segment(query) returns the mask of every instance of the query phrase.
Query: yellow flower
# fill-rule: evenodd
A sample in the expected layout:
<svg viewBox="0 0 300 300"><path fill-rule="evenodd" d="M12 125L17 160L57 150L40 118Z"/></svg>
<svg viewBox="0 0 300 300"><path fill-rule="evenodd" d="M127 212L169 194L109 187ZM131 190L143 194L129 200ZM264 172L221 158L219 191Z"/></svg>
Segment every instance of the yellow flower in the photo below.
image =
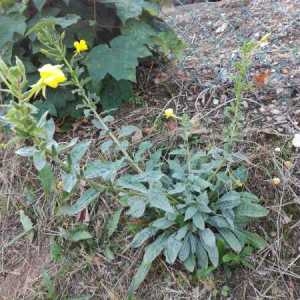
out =
<svg viewBox="0 0 300 300"><path fill-rule="evenodd" d="M166 119L172 118L176 118L176 116L173 109L169 108L170 109L167 109L164 111L164 115Z"/></svg>
<svg viewBox="0 0 300 300"><path fill-rule="evenodd" d="M65 75L61 69L63 67L60 65L55 65L47 64L39 69L38 69L40 76L40 80L35 84L31 86L31 88L29 97L36 96L41 90L43 95L45 98L46 96L46 87L56 88L62 83L66 81L67 79Z"/></svg>
<svg viewBox="0 0 300 300"><path fill-rule="evenodd" d="M85 51L89 51L87 50L89 49L86 41L85 40L81 40L79 41L75 41L74 43L74 47L76 50L75 52L78 54Z"/></svg>
<svg viewBox="0 0 300 300"><path fill-rule="evenodd" d="M52 88L57 88L59 85L60 84L66 81L67 79L65 75L61 69L61 66L59 65L55 65L47 64L38 70L40 74L41 79L40 80L43 85L48 86Z"/></svg>
<svg viewBox="0 0 300 300"><path fill-rule="evenodd" d="M275 176L272 180L272 184L275 186L278 186L281 182L280 178L276 177Z"/></svg>

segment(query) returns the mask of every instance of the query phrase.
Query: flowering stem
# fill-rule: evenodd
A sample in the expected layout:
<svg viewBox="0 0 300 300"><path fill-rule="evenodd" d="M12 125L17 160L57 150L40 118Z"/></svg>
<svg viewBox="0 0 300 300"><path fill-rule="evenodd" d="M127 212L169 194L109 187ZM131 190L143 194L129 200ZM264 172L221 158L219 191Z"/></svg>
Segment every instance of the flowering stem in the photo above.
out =
<svg viewBox="0 0 300 300"><path fill-rule="evenodd" d="M84 103L93 113L104 129L109 135L113 141L118 147L127 160L130 164L138 173L142 173L143 171L138 165L132 158L129 154L121 145L118 139L109 128L98 113L94 104L87 95L84 88L83 87L78 78L77 74L65 56L64 55L63 60L69 71L71 75L73 84L79 89L79 93L82 98Z"/></svg>

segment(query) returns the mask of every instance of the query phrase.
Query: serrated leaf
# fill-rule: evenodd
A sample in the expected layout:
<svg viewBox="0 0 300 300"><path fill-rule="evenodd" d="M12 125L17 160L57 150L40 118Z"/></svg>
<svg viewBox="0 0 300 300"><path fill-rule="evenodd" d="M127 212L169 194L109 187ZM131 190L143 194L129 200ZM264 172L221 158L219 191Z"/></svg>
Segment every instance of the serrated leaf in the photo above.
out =
<svg viewBox="0 0 300 300"><path fill-rule="evenodd" d="M58 214L61 215L73 216L79 213L84 209L88 207L88 205L92 203L93 201L99 197L100 194L101 193L96 190L92 188L86 190L78 200L74 204L69 206L65 206L61 207L58 211Z"/></svg>
<svg viewBox="0 0 300 300"><path fill-rule="evenodd" d="M109 239L115 232L116 231L120 220L121 214L123 210L121 207L120 209L116 210L113 214L109 219L107 225L107 233Z"/></svg>
<svg viewBox="0 0 300 300"><path fill-rule="evenodd" d="M202 244L205 249L206 250L211 262L212 262L213 266L217 267L219 262L219 256L218 249L216 243L216 238L214 233L208 228L206 229L199 232L201 233L199 233L202 243Z"/></svg>

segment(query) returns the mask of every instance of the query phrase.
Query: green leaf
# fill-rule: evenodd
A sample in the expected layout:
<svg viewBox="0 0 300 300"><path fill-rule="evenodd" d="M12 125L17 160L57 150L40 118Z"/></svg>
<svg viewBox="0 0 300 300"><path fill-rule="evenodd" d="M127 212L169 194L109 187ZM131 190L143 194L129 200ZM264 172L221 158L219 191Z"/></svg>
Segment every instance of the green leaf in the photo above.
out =
<svg viewBox="0 0 300 300"><path fill-rule="evenodd" d="M139 218L143 216L146 208L146 205L144 200L136 196L137 197L132 197L128 199L128 204L130 208L127 214L133 217L134 218Z"/></svg>
<svg viewBox="0 0 300 300"><path fill-rule="evenodd" d="M91 142L87 140L82 142L81 142L75 145L73 149L71 150L70 155L71 161L73 166L78 166L81 160L86 153L88 149Z"/></svg>
<svg viewBox="0 0 300 300"><path fill-rule="evenodd" d="M58 214L61 215L73 216L77 214L83 210L83 209L87 208L89 204L99 197L100 194L101 193L96 190L92 188L86 190L82 195L77 201L76 203L70 206L65 206L61 207L58 211Z"/></svg>
<svg viewBox="0 0 300 300"><path fill-rule="evenodd" d="M20 210L20 220L22 225L25 232L27 232L31 230L32 230L33 226L33 224L29 217L26 215L25 214L23 210Z"/></svg>
<svg viewBox="0 0 300 300"><path fill-rule="evenodd" d="M234 191L230 191L223 195L217 202L217 206L221 209L231 209L238 206L240 203L240 195L239 193Z"/></svg>
<svg viewBox="0 0 300 300"><path fill-rule="evenodd" d="M45 166L47 162L45 156L43 152L39 151L38 151L34 153L33 158L33 162L35 167L38 171L42 170Z"/></svg>
<svg viewBox="0 0 300 300"><path fill-rule="evenodd" d="M77 181L78 181L76 172L73 170L69 173L62 173L63 190L68 193L70 193L73 189L77 183Z"/></svg>
<svg viewBox="0 0 300 300"><path fill-rule="evenodd" d="M221 234L224 239L233 250L238 253L242 250L242 245L238 239L231 230L224 228L219 228L218 230L220 234Z"/></svg>
<svg viewBox="0 0 300 300"><path fill-rule="evenodd" d="M110 218L107 224L107 233L109 239L114 233L117 229L120 219L123 208L119 208L121 209L116 210Z"/></svg>
<svg viewBox="0 0 300 300"><path fill-rule="evenodd" d="M93 237L88 231L84 230L74 230L76 231L67 232L67 235L63 236L66 237L64 238L73 242L76 242L93 238Z"/></svg>
<svg viewBox="0 0 300 300"><path fill-rule="evenodd" d="M43 188L46 193L50 193L52 190L54 186L55 181L55 177L51 168L48 164L44 166L44 168L39 171L38 174L39 179Z"/></svg>
<svg viewBox="0 0 300 300"><path fill-rule="evenodd" d="M158 189L154 188L152 188L148 191L148 195L147 195L150 206L153 207L163 210L163 211L173 213L174 211L173 207L170 204L168 199L164 193Z"/></svg>
<svg viewBox="0 0 300 300"><path fill-rule="evenodd" d="M167 239L165 251L164 253L166 258L167 263L171 264L175 264L174 263L178 255L183 243L179 241L172 235Z"/></svg>
<svg viewBox="0 0 300 300"><path fill-rule="evenodd" d="M166 240L166 236L163 234L156 239L156 240L150 244L145 248L145 253L143 259L143 263L148 264L152 263L161 253L163 250L165 246Z"/></svg>
<svg viewBox="0 0 300 300"><path fill-rule="evenodd" d="M145 45L147 41L151 42L149 36L153 34L153 29L145 23L139 22L137 27L131 26L126 30L124 35L119 36L113 39L110 44L110 47L106 45L99 45L93 48L88 54L85 62L95 86L100 81L105 78L107 74L111 75L116 80L127 80L135 82L136 80L136 68L138 64L138 58L141 58L151 56L151 53ZM139 34L136 33L136 28L139 28Z"/></svg>
<svg viewBox="0 0 300 300"><path fill-rule="evenodd" d="M248 242L254 247L260 250L265 248L267 245L267 243L262 237L255 233L247 232L249 231L243 231L246 237Z"/></svg>
<svg viewBox="0 0 300 300"><path fill-rule="evenodd" d="M152 226L158 229L163 230L168 228L175 224L174 221L171 221L166 218L161 218L159 219L158 219L152 223L151 222L151 226Z"/></svg>
<svg viewBox="0 0 300 300"><path fill-rule="evenodd" d="M195 268L196 264L195 256L193 255L191 255L187 258L188 259L184 261L184 265L186 269L190 272L193 272Z"/></svg>
<svg viewBox="0 0 300 300"><path fill-rule="evenodd" d="M131 283L129 287L128 293L129 295L129 299L133 299L131 298L130 298L133 294L134 291L138 289L138 288L145 279L151 267L151 264L142 263L139 267L136 273L133 278Z"/></svg>
<svg viewBox="0 0 300 300"><path fill-rule="evenodd" d="M190 256L191 250L190 244L188 236L187 235L184 239L184 240L183 244L181 248L178 256L181 261L183 262Z"/></svg>
<svg viewBox="0 0 300 300"><path fill-rule="evenodd" d="M38 150L34 147L30 147L32 146L28 147L23 147L19 149L15 152L16 154L21 156L24 157L32 157L37 151Z"/></svg>
<svg viewBox="0 0 300 300"><path fill-rule="evenodd" d="M38 10L39 11L41 11L43 7L46 3L47 0L33 0L33 2L35 6Z"/></svg>
<svg viewBox="0 0 300 300"><path fill-rule="evenodd" d="M186 221L190 219L197 213L198 209L199 208L195 206L191 206L189 207L188 207L185 213L185 216L184 221Z"/></svg>
<svg viewBox="0 0 300 300"><path fill-rule="evenodd" d="M123 159L118 160L113 162L109 161L100 161L100 160L88 162L86 168L84 172L84 175L86 179L92 179L101 178L106 181L113 181L115 178L119 170L125 166L124 159Z"/></svg>
<svg viewBox="0 0 300 300"><path fill-rule="evenodd" d="M119 138L120 137L126 137L130 136L136 132L140 130L138 127L132 125L128 125L126 126L122 126L118 131Z"/></svg>
<svg viewBox="0 0 300 300"><path fill-rule="evenodd" d="M206 252L200 240L197 240L196 248L196 252L197 264L198 268L207 268L208 266L208 257Z"/></svg>
<svg viewBox="0 0 300 300"><path fill-rule="evenodd" d="M255 218L263 217L267 216L268 212L268 210L260 205L259 204L249 203L242 203L236 210L237 217L238 216L243 216Z"/></svg>
<svg viewBox="0 0 300 300"><path fill-rule="evenodd" d="M206 227L205 226L204 220L201 214L202 213L197 212L199 213L197 213L192 217L193 223L198 229L202 230Z"/></svg>
<svg viewBox="0 0 300 300"><path fill-rule="evenodd" d="M136 234L131 244L132 246L132 247L136 248L140 247L143 243L151 237L155 235L159 229L151 227L146 227L148 228L145 228Z"/></svg>
<svg viewBox="0 0 300 300"><path fill-rule="evenodd" d="M219 262L219 256L218 249L216 243L216 238L214 233L208 228L207 229L200 231L200 236L203 246L207 252L210 259L213 265L213 266L217 267Z"/></svg>
<svg viewBox="0 0 300 300"><path fill-rule="evenodd" d="M21 16L20 15L16 17L0 15L0 25L1 23L0 30L0 49L3 48L6 43L9 42L13 41L14 33L17 33L21 35L24 35L26 28L25 17Z"/></svg>

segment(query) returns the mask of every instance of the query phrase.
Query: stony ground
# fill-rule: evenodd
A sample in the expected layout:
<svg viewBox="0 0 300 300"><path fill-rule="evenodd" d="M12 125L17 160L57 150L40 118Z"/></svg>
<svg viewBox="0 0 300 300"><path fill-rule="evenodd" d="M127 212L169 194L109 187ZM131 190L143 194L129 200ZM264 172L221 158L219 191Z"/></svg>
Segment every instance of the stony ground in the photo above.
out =
<svg viewBox="0 0 300 300"><path fill-rule="evenodd" d="M218 143L222 131L223 109L233 99L231 78L238 48L247 39L258 39L267 33L271 33L269 43L257 53L249 80L253 82L254 89L244 98L245 121L244 138L240 148L249 156L249 169L252 176L247 188L259 195L272 213L254 228L267 239L269 247L252 257L253 269L238 267L226 272L222 270L212 278L199 281L175 266L171 268L159 260L153 269L148 279L138 292L137 299L289 299L300 299L300 155L290 147L291 135L300 130L300 1L292 0L274 1L270 0L234 1L213 3L198 3L165 10L162 15L188 44L181 63L166 66L152 65L141 67L139 80L140 96L144 102L143 108L122 107L120 123L135 123L144 128L143 134L161 144L169 137L170 133L152 132L149 128L163 107L174 107L179 114L185 112L195 119L195 130L203 141ZM9 247L4 246L22 231L19 222L14 212L27 202L24 192L26 184L34 176L24 161L17 160L10 149L0 152L0 240L0 299L47 299L42 281L42 270L47 269L55 278L55 283L60 289L60 300L72 295L92 295L92 299L124 299L131 278L135 271L142 253L124 249L131 238L130 233L114 237L113 245L119 255L111 262L106 259L100 247L95 255L89 256L81 248L65 268L51 263L48 250L51 234L51 220L40 224L33 243L25 238L15 240ZM97 225L100 231L113 206L103 206ZM73 127L73 136L81 135L88 127L81 123ZM270 179L275 176L281 178L282 184L275 188L270 183ZM275 147L281 147L281 152L275 152ZM286 161L291 161L291 166L286 167ZM176 128L167 128L173 130L175 136ZM42 211L36 212L43 217Z"/></svg>

